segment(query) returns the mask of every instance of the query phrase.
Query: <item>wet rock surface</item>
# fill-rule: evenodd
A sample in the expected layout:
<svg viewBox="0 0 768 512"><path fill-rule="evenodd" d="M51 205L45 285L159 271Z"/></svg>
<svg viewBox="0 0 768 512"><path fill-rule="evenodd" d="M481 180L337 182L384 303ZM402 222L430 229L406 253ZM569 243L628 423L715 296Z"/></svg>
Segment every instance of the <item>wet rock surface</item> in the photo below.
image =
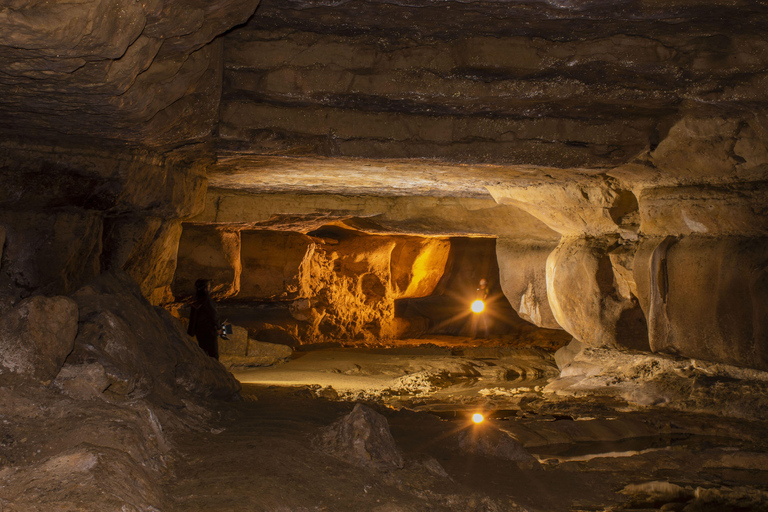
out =
<svg viewBox="0 0 768 512"><path fill-rule="evenodd" d="M385 472L325 454L310 438L342 417L352 418L363 406L338 400L345 395L317 386L244 385L245 402L227 411L214 434L190 434L180 444L186 456L175 466L177 478L167 487L174 498L172 510L216 510L221 491L231 497L228 506L254 506L259 510L271 510L280 502L297 509L327 506L339 510L372 510L385 506L393 510L511 510L544 511L672 509L762 510L766 499L765 476L766 446L763 433L764 372L695 365L697 388L686 388L679 384L692 381L678 374L691 360L647 365L617 350L602 356L594 349L586 349L570 365L593 363L595 374L583 380L585 388L554 388L571 380L567 368L543 391L528 379L502 389L497 374L482 373L489 393L463 393L467 388L457 374L436 382L430 391L418 394L403 387L397 395L378 394L376 408L386 420L403 465ZM526 358L487 348L464 354L479 363L535 367L533 354ZM225 450L262 462L246 474L234 468ZM752 398L725 410L720 406L726 393L740 394L749 386ZM632 396L666 396L677 386L677 395L669 401L640 402ZM215 487L200 487L213 464L219 478ZM476 411L484 411L487 420L474 426L469 418ZM609 385L602 378L619 378L623 370L624 381ZM626 369L633 361L638 362L632 378ZM395 353L378 355L383 363L394 357ZM214 443L216 456L210 457L207 443ZM369 361L361 370L372 371Z"/></svg>

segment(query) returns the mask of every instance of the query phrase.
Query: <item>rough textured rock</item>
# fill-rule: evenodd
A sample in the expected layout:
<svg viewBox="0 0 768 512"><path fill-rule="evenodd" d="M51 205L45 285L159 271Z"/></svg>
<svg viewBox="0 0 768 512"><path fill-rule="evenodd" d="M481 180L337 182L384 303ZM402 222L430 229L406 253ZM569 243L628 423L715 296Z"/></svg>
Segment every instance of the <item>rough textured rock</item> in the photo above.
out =
<svg viewBox="0 0 768 512"><path fill-rule="evenodd" d="M457 434L456 438L459 448L466 452L484 456L494 457L518 462L530 468L539 465L536 459L519 443L507 433L488 424L480 424L463 430Z"/></svg>
<svg viewBox="0 0 768 512"><path fill-rule="evenodd" d="M241 236L241 245L240 260L243 271L241 277L240 288L237 299L266 300L283 300L307 297L309 293L308 258L312 253L310 245L314 243L311 237L299 233L262 231L242 231Z"/></svg>
<svg viewBox="0 0 768 512"><path fill-rule="evenodd" d="M700 2L673 7L655 2L635 2L631 19L620 6L597 3L546 3L509 5L499 2L439 4L419 1L417 16L410 5L393 2L324 4L302 1L287 3L264 1L252 22L226 39L221 133L228 145L266 153L307 153L376 157L426 157L465 161L498 161L563 166L595 166L625 162L647 148L655 149L680 112L701 111L713 105L749 112L754 104L764 105L766 96L759 88L768 54L759 27L767 15L761 6L720 6L716 20ZM739 9L748 9L749 22ZM672 20L686 19L684 27Z"/></svg>
<svg viewBox="0 0 768 512"><path fill-rule="evenodd" d="M726 238L714 240L700 237L686 237L679 239L670 237L659 242L651 257L649 316L650 346L652 350L753 368L768 369L768 242L766 238Z"/></svg>
<svg viewBox="0 0 768 512"><path fill-rule="evenodd" d="M154 150L100 147L96 148L80 145L47 147L39 145L4 142L0 147L0 178L5 186L0 191L0 208L35 210L70 207L103 212L110 215L131 215L154 216L169 219L199 214L205 196L205 168L210 160L196 147L164 152Z"/></svg>
<svg viewBox="0 0 768 512"><path fill-rule="evenodd" d="M655 236L699 234L713 236L729 236L736 235L765 236L768 232L768 184L764 181L752 181L739 183L650 188L643 191L639 199L641 222L641 230L645 235Z"/></svg>
<svg viewBox="0 0 768 512"><path fill-rule="evenodd" d="M450 244L444 239L416 237L371 235L335 226L325 226L308 236L300 233L245 230L223 233L210 225L185 225L174 286L177 291L177 300L185 300L196 279L220 266L221 281L229 282L239 264L240 292L231 295L231 309L224 303L220 306L221 314L248 328L252 337L263 341L293 345L299 342L319 342L338 339L370 340L393 337L396 333L394 303L395 299L428 295L435 289L445 270ZM248 302L276 301L282 310L253 308L248 312ZM241 248L224 244L221 236L241 237ZM214 262L206 268L205 261Z"/></svg>
<svg viewBox="0 0 768 512"><path fill-rule="evenodd" d="M147 3L117 2L92 0L71 5L35 1L21 9L6 8L0 17L0 54L7 72L0 81L0 108L5 119L0 129L7 137L37 132L52 137L65 133L72 137L94 137L138 141L155 145L205 136L210 133L217 110L220 87L221 48L219 44L207 45L215 36L244 21L253 13L258 1L236 2L225 0L200 5L184 0L171 0Z"/></svg>
<svg viewBox="0 0 768 512"><path fill-rule="evenodd" d="M1 271L17 287L29 291L42 289L49 293L69 293L86 281L99 273L99 258L101 247L102 224L99 216L90 212L66 211L56 212L14 211L0 211L0 223L6 228L6 242Z"/></svg>
<svg viewBox="0 0 768 512"><path fill-rule="evenodd" d="M561 328L551 311L547 295L546 264L549 254L556 248L557 244L547 244L506 239L497 239L496 244L496 252L499 268L500 286L512 306L521 318L538 326L557 329Z"/></svg>
<svg viewBox="0 0 768 512"><path fill-rule="evenodd" d="M94 512L101 510L140 510L155 510L165 505L165 500L160 486L153 472L141 466L126 453L117 449L83 443L75 448L65 451L37 464L24 468L7 481L0 495L4 502L10 503L8 511L37 511L61 509Z"/></svg>
<svg viewBox="0 0 768 512"><path fill-rule="evenodd" d="M178 297L193 298L195 291L194 284L196 280L203 278L211 281L213 295L218 298L228 297L237 294L240 288L241 264L240 255L241 241L239 232L218 229L214 226L192 226L184 227L179 244L177 265L172 287L174 296Z"/></svg>
<svg viewBox="0 0 768 512"><path fill-rule="evenodd" d="M402 456L390 432L388 423L385 417L358 402L350 413L322 431L318 436L316 443L319 448L353 464L383 471L389 471L403 467L403 461Z"/></svg>
<svg viewBox="0 0 768 512"><path fill-rule="evenodd" d="M182 229L180 220L165 221L155 217L121 217L106 220L104 231L104 248L101 259L103 268L107 270L121 269L127 272L140 286L144 295L154 305L172 301L173 297L170 290L176 268L177 255Z"/></svg>
<svg viewBox="0 0 768 512"><path fill-rule="evenodd" d="M609 254L619 247L615 240L593 239L564 239L550 255L547 261L547 292L554 317L563 328L577 339L589 346L607 346L649 350L646 320L636 298L632 295L626 297L621 294L626 291L622 285L621 275L615 272Z"/></svg>
<svg viewBox="0 0 768 512"><path fill-rule="evenodd" d="M72 350L78 329L78 308L74 301L66 297L50 297L36 296L24 300L0 318L0 364L5 372L9 372L41 381L49 381L57 375L67 357Z"/></svg>
<svg viewBox="0 0 768 512"><path fill-rule="evenodd" d="M390 256L391 289L393 298L397 299L423 297L431 294L444 274L447 261L449 256L450 241L442 239L418 238L406 238L395 245Z"/></svg>
<svg viewBox="0 0 768 512"><path fill-rule="evenodd" d="M150 306L137 286L125 273L106 273L79 290L72 296L79 306L80 323L74 349L67 359L67 364L82 366L82 371L91 373L87 365L97 362L104 368L109 384L104 394L106 398L117 400L128 398L134 399L152 395L159 396L170 403L178 402L178 390L205 396L231 397L239 390L239 383L216 361L208 356L187 336L181 323L164 310Z"/></svg>

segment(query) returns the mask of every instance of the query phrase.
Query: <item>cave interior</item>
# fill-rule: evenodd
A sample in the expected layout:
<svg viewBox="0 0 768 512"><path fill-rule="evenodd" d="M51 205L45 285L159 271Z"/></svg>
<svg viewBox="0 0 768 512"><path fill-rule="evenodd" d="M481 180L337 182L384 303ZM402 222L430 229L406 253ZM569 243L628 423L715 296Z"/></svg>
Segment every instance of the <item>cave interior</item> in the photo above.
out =
<svg viewBox="0 0 768 512"><path fill-rule="evenodd" d="M9 0L0 8L0 511L186 511L341 512L768 511L768 3L748 0L239 0L55 0ZM198 278L208 278L220 317L233 325L233 334L219 340L219 360L206 355L186 330ZM482 278L488 281L484 313L469 310Z"/></svg>

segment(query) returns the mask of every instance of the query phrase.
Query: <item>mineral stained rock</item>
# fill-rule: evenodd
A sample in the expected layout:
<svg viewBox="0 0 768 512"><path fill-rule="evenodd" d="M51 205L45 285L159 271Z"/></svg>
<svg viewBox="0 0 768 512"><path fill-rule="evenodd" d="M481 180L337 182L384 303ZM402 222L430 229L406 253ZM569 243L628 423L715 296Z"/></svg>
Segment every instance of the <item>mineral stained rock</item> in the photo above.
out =
<svg viewBox="0 0 768 512"><path fill-rule="evenodd" d="M72 350L78 329L78 307L72 299L60 296L52 297L35 296L22 301L13 309L0 317L0 366L2 370L41 381L50 381L58 374L66 358Z"/></svg>
<svg viewBox="0 0 768 512"><path fill-rule="evenodd" d="M320 432L315 442L320 449L353 464L382 471L390 471L403 467L403 458L390 432L388 423L385 417L359 402L349 414Z"/></svg>
<svg viewBox="0 0 768 512"><path fill-rule="evenodd" d="M249 301L270 301L282 303L290 315L286 318L272 317L254 325L252 317L249 329L253 338L267 342L279 341L265 332L283 330L289 338L307 341L324 341L324 337L369 340L392 337L397 329L394 318L394 299L421 297L431 294L443 275L449 255L450 244L446 239L368 234L335 226L321 228L309 236L301 233L252 230L236 231L232 225L225 231L209 225L184 225L174 286L177 300L188 300L195 280L201 277L211 278L220 299L228 296L233 305L247 305Z"/></svg>

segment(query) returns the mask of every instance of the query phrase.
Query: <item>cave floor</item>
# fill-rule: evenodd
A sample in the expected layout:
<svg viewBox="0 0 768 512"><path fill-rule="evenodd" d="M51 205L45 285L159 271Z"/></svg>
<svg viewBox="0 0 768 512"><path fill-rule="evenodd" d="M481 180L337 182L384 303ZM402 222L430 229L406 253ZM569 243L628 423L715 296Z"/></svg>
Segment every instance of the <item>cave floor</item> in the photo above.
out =
<svg viewBox="0 0 768 512"><path fill-rule="evenodd" d="M764 422L661 408L631 406L617 397L594 395L565 397L542 391L542 385L557 375L549 354L540 350L485 347L459 351L432 346L350 350L336 349L312 351L282 366L241 372L243 401L217 404L218 420L210 431L179 435L167 489L173 511L378 511L586 511L609 510L768 511L768 444ZM386 472L354 465L327 454L316 439L320 430L351 411L356 401L362 401L385 416L405 462L404 468ZM498 430L507 433L536 458L529 461L507 456L503 449L481 452L461 449L455 437L466 430L480 437ZM489 419L475 426L468 419L474 411L483 411Z"/></svg>

